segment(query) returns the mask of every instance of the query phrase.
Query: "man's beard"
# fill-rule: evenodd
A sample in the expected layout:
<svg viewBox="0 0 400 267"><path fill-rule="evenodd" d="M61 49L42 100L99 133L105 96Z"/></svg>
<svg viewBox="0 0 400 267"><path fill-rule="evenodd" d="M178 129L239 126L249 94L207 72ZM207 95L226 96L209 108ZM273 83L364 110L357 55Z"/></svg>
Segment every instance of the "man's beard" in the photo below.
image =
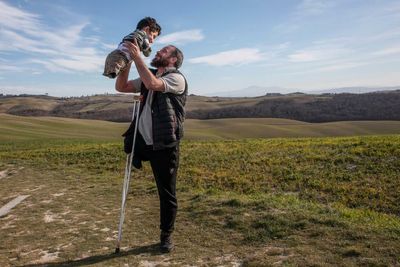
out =
<svg viewBox="0 0 400 267"><path fill-rule="evenodd" d="M150 65L156 68L164 67L164 68L168 66L169 64L168 60L167 59L159 58L155 57L151 62Z"/></svg>

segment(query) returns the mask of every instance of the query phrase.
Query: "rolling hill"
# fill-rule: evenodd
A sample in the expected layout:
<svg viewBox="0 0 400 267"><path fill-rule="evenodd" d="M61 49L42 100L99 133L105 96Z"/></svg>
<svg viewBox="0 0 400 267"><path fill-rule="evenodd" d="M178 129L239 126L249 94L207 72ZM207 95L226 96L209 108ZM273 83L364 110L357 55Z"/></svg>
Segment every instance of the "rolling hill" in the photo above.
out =
<svg viewBox="0 0 400 267"><path fill-rule="evenodd" d="M185 121L185 139L194 140L213 140L252 138L303 137L344 136L367 135L400 134L400 121L364 121L342 122L320 123L309 123L284 119L273 119L258 118L254 119L231 119L199 120L189 119ZM57 139L75 139L98 141L122 140L121 135L128 126L128 123L122 123L94 120L48 117L27 117L4 114L0 114L0 142L6 142Z"/></svg>
<svg viewBox="0 0 400 267"><path fill-rule="evenodd" d="M281 94L270 94L259 97L210 97L189 95L186 107L187 118L192 119L250 118L278 118L312 122L348 121L361 120L400 120L400 90L359 94L305 94L301 93ZM131 118L132 99L131 95L100 95L81 97L60 98L45 96L24 95L20 96L0 96L0 113L27 116L50 116L74 118L104 120L118 122L128 122Z"/></svg>

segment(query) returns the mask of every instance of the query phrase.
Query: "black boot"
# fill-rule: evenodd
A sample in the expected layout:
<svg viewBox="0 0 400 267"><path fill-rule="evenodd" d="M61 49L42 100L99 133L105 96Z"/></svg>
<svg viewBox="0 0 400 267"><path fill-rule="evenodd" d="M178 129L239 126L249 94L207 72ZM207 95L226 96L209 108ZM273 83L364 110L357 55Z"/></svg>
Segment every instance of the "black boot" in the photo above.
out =
<svg viewBox="0 0 400 267"><path fill-rule="evenodd" d="M172 241L172 237L171 233L166 232L162 231L160 235L160 251L163 253L167 253L171 252L174 248L173 242Z"/></svg>

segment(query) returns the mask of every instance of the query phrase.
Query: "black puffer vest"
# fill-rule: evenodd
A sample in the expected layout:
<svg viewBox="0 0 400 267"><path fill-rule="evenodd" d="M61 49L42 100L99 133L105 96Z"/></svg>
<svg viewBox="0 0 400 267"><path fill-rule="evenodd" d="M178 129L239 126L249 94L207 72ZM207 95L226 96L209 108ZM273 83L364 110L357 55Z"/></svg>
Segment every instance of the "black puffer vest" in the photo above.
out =
<svg viewBox="0 0 400 267"><path fill-rule="evenodd" d="M183 124L185 117L185 113L184 106L185 106L188 89L187 81L184 76L185 82L185 89L183 93L179 95L171 93L166 93L153 91L153 99L151 107L152 111L153 145L153 149L156 150L175 146L183 136ZM141 93L143 96L143 103L146 103L148 91L142 82ZM178 70L174 69L164 73L161 77L165 76L171 73L178 73L182 75ZM155 76L157 70L155 69L150 69Z"/></svg>
<svg viewBox="0 0 400 267"><path fill-rule="evenodd" d="M185 91L181 94L166 93L155 91L153 91L153 100L151 105L152 115L153 146L154 151L170 147L175 147L183 136L183 124L185 117L185 112L184 108L188 91L188 86L185 76ZM143 98L141 102L140 114L141 114L149 92L142 82L141 89L141 94ZM124 133L125 139L130 139L131 134L133 141L134 120L125 134ZM184 74L175 69L166 72L161 77L165 76L171 73L178 73L182 75ZM127 149L127 140L125 140L125 152L130 153ZM155 75L157 71L156 69L149 69Z"/></svg>

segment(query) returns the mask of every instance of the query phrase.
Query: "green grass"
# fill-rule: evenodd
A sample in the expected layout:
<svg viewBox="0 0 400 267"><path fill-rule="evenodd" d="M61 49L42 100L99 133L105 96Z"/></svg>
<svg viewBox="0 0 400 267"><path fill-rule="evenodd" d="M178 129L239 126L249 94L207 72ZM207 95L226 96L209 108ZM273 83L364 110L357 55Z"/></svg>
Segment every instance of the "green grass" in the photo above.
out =
<svg viewBox="0 0 400 267"><path fill-rule="evenodd" d="M2 142L29 141L36 140L63 139L72 139L104 141L105 140L117 140L121 138L121 135L127 126L124 124L113 123L104 121L85 120L51 117L23 117L4 114L0 114L0 141Z"/></svg>
<svg viewBox="0 0 400 267"><path fill-rule="evenodd" d="M213 141L203 142L187 141L183 143L181 159L182 164L180 180L184 182L186 188L201 190L223 191L228 189L238 193L268 193L295 192L303 199L317 200L323 203L338 202L348 207L367 208L373 210L400 215L400 201L398 193L394 188L400 188L400 136L372 136L371 137L282 139L231 141ZM0 154L0 160L24 161L33 164L45 164L49 168L57 168L64 165L71 165L95 172L116 171L120 167L122 143L70 142L70 144L56 141L45 142L10 144L3 145Z"/></svg>
<svg viewBox="0 0 400 267"><path fill-rule="evenodd" d="M210 189L223 191L228 188L239 193L297 192L301 198L317 200L326 204L336 200L349 207L355 207L366 208L400 215L400 201L398 193L394 188L400 188L400 136L373 136L369 137L329 138L280 139L209 142L187 142L185 148L188 154L183 154L182 159L187 164L183 169L184 174L182 179L186 179L193 186L206 190Z"/></svg>
<svg viewBox="0 0 400 267"><path fill-rule="evenodd" d="M400 134L400 122L396 121L359 121L319 123L309 123L285 119L261 118L248 118L246 119L227 119L205 120L186 120L185 127L188 138L197 140L208 139L217 139L221 140L228 139L254 138L305 137L351 136L385 134Z"/></svg>
<svg viewBox="0 0 400 267"><path fill-rule="evenodd" d="M307 123L298 121L283 119L262 118L254 119L249 119L229 119L207 120L186 120L185 125L185 139L190 140L218 140L252 138L272 138L287 137L289 138L312 137L349 136L393 134L400 134L400 121L363 121L320 123ZM68 139L93 140L102 141L121 140L121 134L128 128L128 123L117 123L94 120L85 120L64 118L48 117L23 117L4 114L0 114L0 141L5 142L57 139L57 138Z"/></svg>
<svg viewBox="0 0 400 267"><path fill-rule="evenodd" d="M0 207L18 195L31 195L0 221L0 265L57 266L61 263L72 266L90 265L109 266L157 264L175 266L233 266L238 263L244 266L394 266L400 265L400 179L400 135L309 138L295 138L183 141L181 147L181 161L178 180L179 208L175 236L177 247L175 252L168 256L157 254L158 230L158 199L149 164L145 162L143 171L134 172L128 202L121 255L113 255L119 212L122 182L125 160L121 140L99 136L88 140L81 132L75 137L72 132L62 138L23 138L0 143ZM61 125L48 126L52 119L43 118L44 126L54 129ZM31 121L27 121L20 129L28 132ZM45 253L53 253L54 258L44 258Z"/></svg>

